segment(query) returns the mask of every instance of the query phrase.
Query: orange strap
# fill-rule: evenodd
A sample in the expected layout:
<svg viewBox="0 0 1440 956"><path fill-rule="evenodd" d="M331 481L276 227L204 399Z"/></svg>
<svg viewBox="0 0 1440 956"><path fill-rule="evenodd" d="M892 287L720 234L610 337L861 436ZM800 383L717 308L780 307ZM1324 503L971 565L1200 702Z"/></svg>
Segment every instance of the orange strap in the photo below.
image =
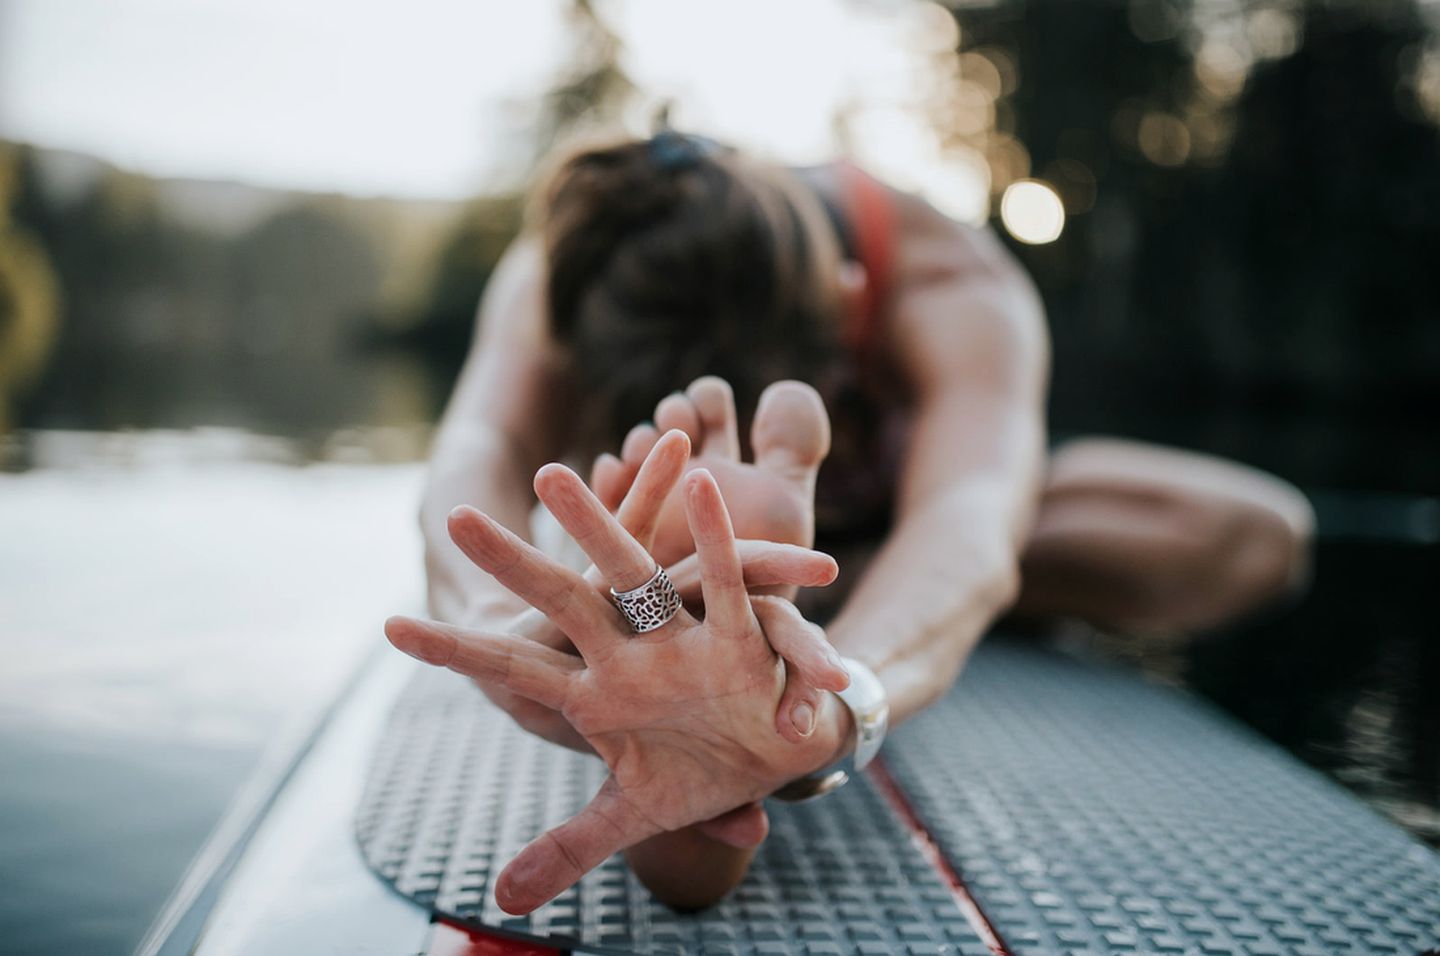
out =
<svg viewBox="0 0 1440 956"><path fill-rule="evenodd" d="M853 164L842 162L839 166L845 205L856 253L867 274L868 280L861 305L848 330L847 343L856 357L873 356L881 330L880 323L890 295L893 278L896 235L895 212L890 195L885 186Z"/></svg>

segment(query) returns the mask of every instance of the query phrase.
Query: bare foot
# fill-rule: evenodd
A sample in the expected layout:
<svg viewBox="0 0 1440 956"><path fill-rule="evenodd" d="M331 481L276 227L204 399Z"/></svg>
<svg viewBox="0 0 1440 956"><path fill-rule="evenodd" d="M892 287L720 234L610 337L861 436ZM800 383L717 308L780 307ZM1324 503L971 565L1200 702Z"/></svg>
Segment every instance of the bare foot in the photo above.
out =
<svg viewBox="0 0 1440 956"><path fill-rule="evenodd" d="M619 456L601 456L592 472L592 489L612 510L618 507L648 453L663 432L678 428L689 435L693 451L689 468L708 467L720 486L738 538L771 541L810 547L815 536L814 491L819 467L830 448L830 425L823 402L812 387L796 381L775 382L762 393L750 434L754 463L742 462L737 415L730 385L717 377L697 379L685 392L670 395L657 405L653 424L638 424L627 436ZM668 905L686 910L712 904L742 878L756 848L768 832L768 820L761 804L751 803L713 820L672 833L661 834L628 850L625 855L646 886ZM666 567L695 552L679 497L672 495L662 512L651 552ZM777 730L795 740L805 737L793 727L794 704L807 699L815 713L818 690L792 681L777 711ZM706 877L676 882L674 860L704 859ZM796 588L755 589L794 599Z"/></svg>
<svg viewBox="0 0 1440 956"><path fill-rule="evenodd" d="M676 428L688 433L694 450L690 467L708 467L720 485L738 537L810 546L814 538L814 494L816 474L830 446L830 425L822 400L812 387L792 380L773 383L761 394L751 432L754 463L742 462L735 405L729 384L714 376L697 379L686 391L669 396L656 407L654 424L637 425L626 438L619 458L606 455L596 462L591 483L597 495L612 508L617 506L645 457L663 432ZM679 497L672 496L662 514L653 549L656 560L667 566L694 551Z"/></svg>

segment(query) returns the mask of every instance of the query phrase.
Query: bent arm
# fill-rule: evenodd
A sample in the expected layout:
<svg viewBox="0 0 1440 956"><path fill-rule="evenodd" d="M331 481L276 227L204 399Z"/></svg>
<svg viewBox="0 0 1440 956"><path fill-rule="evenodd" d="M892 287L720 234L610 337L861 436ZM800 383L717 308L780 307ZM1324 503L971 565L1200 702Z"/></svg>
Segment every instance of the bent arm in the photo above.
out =
<svg viewBox="0 0 1440 956"><path fill-rule="evenodd" d="M989 623L1012 603L1018 592L1018 558L1037 506L1044 458L1044 404L1048 367L1048 342L1039 300L1023 271L990 235L952 228L952 234L920 243L909 264L913 275L897 305L893 346L916 391L917 414L901 481L895 527L827 631L839 652L868 664L885 684L895 723L909 718L946 692Z"/></svg>
<svg viewBox="0 0 1440 956"><path fill-rule="evenodd" d="M529 478L542 463L557 456L559 445L554 408L561 358L545 332L543 304L543 254L535 242L522 239L508 250L495 270L481 302L473 344L436 435L420 513L424 541L429 612L447 622L472 623L487 615L523 610L516 598L473 565L450 540L446 523L451 510L462 503L480 508L523 538L529 539L529 516L535 501Z"/></svg>

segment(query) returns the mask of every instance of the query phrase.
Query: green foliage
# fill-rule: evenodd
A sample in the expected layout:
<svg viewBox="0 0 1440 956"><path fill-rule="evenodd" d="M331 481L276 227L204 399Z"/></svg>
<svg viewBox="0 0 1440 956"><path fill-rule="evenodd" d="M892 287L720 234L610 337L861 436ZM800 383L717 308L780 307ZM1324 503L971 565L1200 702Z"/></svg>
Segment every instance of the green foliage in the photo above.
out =
<svg viewBox="0 0 1440 956"><path fill-rule="evenodd" d="M482 197L469 203L438 256L434 276L414 326L400 337L418 346L446 384L458 373L474 328L477 303L500 256L521 229L524 204L524 189ZM567 69L540 98L529 151L533 159L531 169L541 168L545 157L577 129L616 124L639 92L619 64L620 41L589 0L572 0L568 10L572 46Z"/></svg>
<svg viewBox="0 0 1440 956"><path fill-rule="evenodd" d="M11 208L14 197L24 190L30 170L20 149L0 145L0 435L12 426L12 403L32 387L42 371L58 332L59 306L57 282L47 254L35 237L12 220Z"/></svg>
<svg viewBox="0 0 1440 956"><path fill-rule="evenodd" d="M478 303L490 276L503 253L520 230L523 202L521 195L514 194L475 200L466 206L437 257L433 277L418 315L418 325L405 336L420 347L444 378L450 379L457 373L471 338Z"/></svg>
<svg viewBox="0 0 1440 956"><path fill-rule="evenodd" d="M572 0L568 10L572 47L569 70L542 96L534 142L537 157L542 156L575 129L615 122L635 99L638 89L621 67L619 61L621 46L619 38L599 14L592 0Z"/></svg>
<svg viewBox="0 0 1440 956"><path fill-rule="evenodd" d="M998 131L1023 143L1032 175L1058 182L1076 163L1094 177L1093 207L1071 211L1063 236L1048 246L1014 246L1045 295L1056 348L1051 420L1059 432L1114 431L1188 444L1256 462L1305 480L1432 490L1440 480L1440 459L1426 440L1400 463L1376 450L1373 416L1384 416L1393 434L1425 435L1421 409L1436 406L1440 355L1440 276L1431 263L1440 244L1440 137L1422 99L1421 67L1437 44L1414 3L1238 2L1228 5L1139 0L1126 4L1032 0L957 10L965 52L983 51L1013 67L1012 87L997 111Z"/></svg>

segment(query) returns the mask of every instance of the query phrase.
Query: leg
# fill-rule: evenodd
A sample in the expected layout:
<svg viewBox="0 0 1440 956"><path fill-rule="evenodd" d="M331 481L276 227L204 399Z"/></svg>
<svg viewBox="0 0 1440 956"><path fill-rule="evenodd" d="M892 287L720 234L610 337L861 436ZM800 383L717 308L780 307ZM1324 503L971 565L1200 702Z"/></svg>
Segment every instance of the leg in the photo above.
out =
<svg viewBox="0 0 1440 956"><path fill-rule="evenodd" d="M1305 586L1314 518L1309 503L1297 489L1264 472L1209 456L1116 439L1089 438L1070 442L1054 453L1036 524L1021 560L1023 586L1015 611L1023 616L1078 617L1104 629L1147 635L1186 633L1213 628Z"/></svg>

